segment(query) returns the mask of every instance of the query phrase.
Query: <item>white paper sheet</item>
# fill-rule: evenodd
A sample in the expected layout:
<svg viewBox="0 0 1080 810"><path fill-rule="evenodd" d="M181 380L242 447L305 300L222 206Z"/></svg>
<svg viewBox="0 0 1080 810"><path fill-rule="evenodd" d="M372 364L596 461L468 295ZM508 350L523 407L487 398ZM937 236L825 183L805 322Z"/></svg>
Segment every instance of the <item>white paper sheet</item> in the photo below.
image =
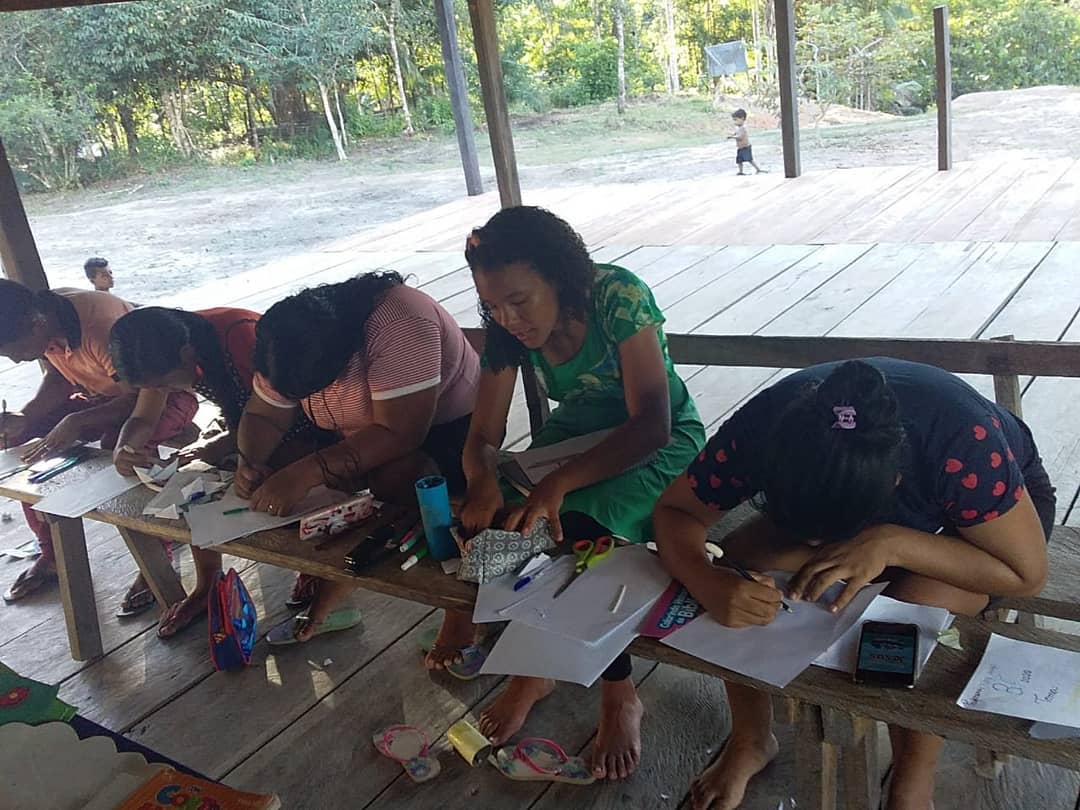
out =
<svg viewBox="0 0 1080 810"><path fill-rule="evenodd" d="M651 607L664 591L671 580L657 557L641 546L623 546L615 549L609 557L590 568L555 599L552 595L565 583L573 568L574 558L570 556L558 561L560 566L524 590L533 592L525 601L501 611L504 618L519 621L541 630L595 644L624 624L644 607ZM611 611L623 585L626 591L617 612Z"/></svg>
<svg viewBox="0 0 1080 810"><path fill-rule="evenodd" d="M21 457L25 449L21 448L14 448L4 451L0 451L0 476L22 467L24 463Z"/></svg>
<svg viewBox="0 0 1080 810"><path fill-rule="evenodd" d="M818 603L790 602L793 613L779 612L775 620L767 626L734 629L723 626L707 615L701 615L679 630L662 639L662 643L720 666L782 688L795 678L857 622L873 600L888 584L882 583L864 587L841 613L833 614L827 608L843 589L843 584L835 584ZM785 587L789 574L772 574L779 588Z"/></svg>
<svg viewBox="0 0 1080 810"><path fill-rule="evenodd" d="M136 476L124 477L110 464L77 484L67 486L47 496L33 506L34 510L62 517L74 518L80 517L103 503L141 485Z"/></svg>
<svg viewBox="0 0 1080 810"><path fill-rule="evenodd" d="M540 630L517 622L511 622L489 654L481 670L482 674L520 675L546 678L591 686L618 655L624 651L637 635L638 628L648 611L647 605L599 644L591 644Z"/></svg>
<svg viewBox="0 0 1080 810"><path fill-rule="evenodd" d="M883 594L876 597L856 623L813 662L817 666L854 673L856 667L862 624L867 621L877 621L916 624L919 628L919 658L917 672L921 672L937 645L937 634L950 625L953 617L946 609L912 604L891 598Z"/></svg>
<svg viewBox="0 0 1080 810"><path fill-rule="evenodd" d="M992 633L979 665L956 703L964 708L1080 728L1080 653L1012 639Z"/></svg>
<svg viewBox="0 0 1080 810"><path fill-rule="evenodd" d="M548 563L551 559L547 554L541 553L535 557L519 572L506 574L479 586L473 616L473 623L484 623L506 621L508 617L502 613L503 608L532 597L527 588L538 586L542 579L530 584L520 591L514 591L513 587L520 578ZM542 577L553 576L554 572L545 570ZM550 566L556 566L561 560L550 561Z"/></svg>
<svg viewBox="0 0 1080 810"><path fill-rule="evenodd" d="M1029 735L1035 739L1064 739L1080 737L1080 728L1057 725L1052 723L1040 722L1034 722L1029 731Z"/></svg>
<svg viewBox="0 0 1080 810"><path fill-rule="evenodd" d="M248 511L227 515L223 512L248 507L249 501L241 498L230 488L220 500L205 504L194 504L188 510L186 515L191 534L191 545L201 547L217 545L261 531L298 522L303 516L348 499L350 495L321 486L314 489L294 509L292 515L280 517L265 513Z"/></svg>
<svg viewBox="0 0 1080 810"><path fill-rule="evenodd" d="M183 505L186 501L181 489L200 476L207 475L206 471L186 470L175 474L155 497L149 501L143 511L143 515L159 516L161 511L170 507Z"/></svg>
<svg viewBox="0 0 1080 810"><path fill-rule="evenodd" d="M598 444L612 431L602 430L572 438L547 446L511 454L512 458L517 464L528 480L534 486L549 474Z"/></svg>

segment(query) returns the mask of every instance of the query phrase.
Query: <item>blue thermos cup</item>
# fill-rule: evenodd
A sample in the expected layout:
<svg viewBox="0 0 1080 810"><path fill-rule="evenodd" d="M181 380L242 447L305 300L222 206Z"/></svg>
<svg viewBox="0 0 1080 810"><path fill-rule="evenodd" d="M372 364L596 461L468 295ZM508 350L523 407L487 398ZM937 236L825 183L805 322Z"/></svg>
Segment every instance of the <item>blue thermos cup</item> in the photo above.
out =
<svg viewBox="0 0 1080 810"><path fill-rule="evenodd" d="M437 561L444 561L458 555L458 548L450 532L452 520L446 480L441 476L434 475L421 478L416 482L415 487L423 526L430 556Z"/></svg>

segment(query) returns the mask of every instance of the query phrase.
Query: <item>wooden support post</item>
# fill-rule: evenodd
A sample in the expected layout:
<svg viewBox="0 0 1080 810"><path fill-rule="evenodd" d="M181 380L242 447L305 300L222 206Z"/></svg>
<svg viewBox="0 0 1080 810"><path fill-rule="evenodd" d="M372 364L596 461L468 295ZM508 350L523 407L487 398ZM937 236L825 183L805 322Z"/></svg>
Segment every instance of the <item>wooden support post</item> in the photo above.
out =
<svg viewBox="0 0 1080 810"><path fill-rule="evenodd" d="M951 131L951 56L948 7L942 4L933 9L934 21L936 84L938 162L938 170L945 171L952 168Z"/></svg>
<svg viewBox="0 0 1080 810"><path fill-rule="evenodd" d="M457 34L453 0L434 0L437 24L442 52L447 85L452 106L459 149L468 196L475 196L483 193L483 185L479 166L467 89Z"/></svg>
<svg viewBox="0 0 1080 810"><path fill-rule="evenodd" d="M795 61L795 25L794 0L775 0L775 20L781 118L781 130L785 177L794 178L801 175L801 161L799 143L799 126L797 96L797 75Z"/></svg>
<svg viewBox="0 0 1080 810"><path fill-rule="evenodd" d="M995 374L993 378L996 403L1018 417L1022 419L1022 393L1018 374ZM1014 335L1010 334L990 338L994 341L1014 341Z"/></svg>
<svg viewBox="0 0 1080 810"><path fill-rule="evenodd" d="M839 749L841 753L842 779L840 794L840 806L848 810L859 810L878 807L880 799L880 783L878 769L878 740L876 723L868 718L851 715L843 711L822 707L823 733L825 742Z"/></svg>
<svg viewBox="0 0 1080 810"><path fill-rule="evenodd" d="M772 700L774 717L774 722L786 726L794 726L798 719L799 705L798 701L785 695L779 694L773 696Z"/></svg>
<svg viewBox="0 0 1080 810"><path fill-rule="evenodd" d="M185 598L186 594L179 576L166 555L160 539L118 526L118 530L157 601L159 609L163 610Z"/></svg>
<svg viewBox="0 0 1080 810"><path fill-rule="evenodd" d="M993 379L995 395L995 403L1022 419L1022 392L1018 374L994 374ZM1041 617L1028 612L1018 611L1016 617L1016 624L1024 627L1033 628L1043 627L1045 623ZM1000 621L1006 621L1010 611L1006 609L991 609L987 612L993 614L991 618ZM992 341L1014 341L1014 335L1010 334L991 338Z"/></svg>
<svg viewBox="0 0 1080 810"><path fill-rule="evenodd" d="M8 278L19 282L34 290L47 289L49 285L40 258L26 215L12 170L2 140L0 140L0 261Z"/></svg>
<svg viewBox="0 0 1080 810"><path fill-rule="evenodd" d="M975 772L980 778L988 780L997 780L1011 757L1007 754L1003 754L982 748L977 748L975 752L976 757Z"/></svg>
<svg viewBox="0 0 1080 810"><path fill-rule="evenodd" d="M799 810L836 810L838 763L838 747L825 741L821 708L811 704L800 702L795 727L795 749L796 769L795 802Z"/></svg>
<svg viewBox="0 0 1080 810"><path fill-rule="evenodd" d="M521 205L521 194L509 116L505 94L493 5L493 0L468 0L481 87L493 159L502 207Z"/></svg>
<svg viewBox="0 0 1080 810"><path fill-rule="evenodd" d="M52 537L60 590L72 658L79 661L90 660L102 656L103 648L82 520L48 516Z"/></svg>

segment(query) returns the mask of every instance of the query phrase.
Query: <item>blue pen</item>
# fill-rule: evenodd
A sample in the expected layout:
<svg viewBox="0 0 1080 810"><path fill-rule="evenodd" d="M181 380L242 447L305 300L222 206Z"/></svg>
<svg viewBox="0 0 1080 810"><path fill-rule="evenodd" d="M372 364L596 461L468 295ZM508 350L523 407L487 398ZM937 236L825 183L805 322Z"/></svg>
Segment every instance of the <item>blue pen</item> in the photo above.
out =
<svg viewBox="0 0 1080 810"><path fill-rule="evenodd" d="M540 578L554 567L555 559L553 558L532 573L517 580L513 587L515 592L520 590L532 582Z"/></svg>

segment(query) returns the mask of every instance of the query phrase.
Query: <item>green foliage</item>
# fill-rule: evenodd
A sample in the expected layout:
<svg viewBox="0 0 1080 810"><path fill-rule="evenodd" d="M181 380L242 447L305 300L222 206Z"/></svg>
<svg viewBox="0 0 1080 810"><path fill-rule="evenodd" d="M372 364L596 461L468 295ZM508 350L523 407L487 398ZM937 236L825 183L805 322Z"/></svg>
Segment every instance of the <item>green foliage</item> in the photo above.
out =
<svg viewBox="0 0 1080 810"><path fill-rule="evenodd" d="M335 154L327 111L351 139L398 137L406 127L390 54L393 28L407 97L418 129L450 134L454 126L430 0L149 0L144 2L0 15L0 131L26 188L51 190L133 172L154 172L177 161L205 160L247 163L328 157ZM614 2L618 2L623 21L626 84L630 98L664 92L667 61L666 0L496 0L505 91L513 110L536 112L608 102L618 94ZM799 77L803 93L821 102L910 114L925 109L933 100L932 6L939 0L816 0L796 3ZM951 0L953 84L956 93L1054 83L1080 85L1080 0ZM772 0L672 0L681 86L712 91L704 60L705 45L741 39L747 42L752 75L727 82L768 105L775 94ZM475 120L483 120L466 0L456 0L459 37Z"/></svg>
<svg viewBox="0 0 1080 810"><path fill-rule="evenodd" d="M1068 4L1045 2L1038 0L1020 0L1014 3L998 2L992 8L977 12L973 9L954 19L951 26L954 94L988 89L1007 89L1048 84L1080 84L1080 10Z"/></svg>
<svg viewBox="0 0 1080 810"><path fill-rule="evenodd" d="M79 183L79 151L84 135L93 124L93 117L76 96L54 97L47 88L27 79L18 90L10 85L0 97L0 132L4 133L5 145L13 159L14 167L29 187L50 190L73 187Z"/></svg>

